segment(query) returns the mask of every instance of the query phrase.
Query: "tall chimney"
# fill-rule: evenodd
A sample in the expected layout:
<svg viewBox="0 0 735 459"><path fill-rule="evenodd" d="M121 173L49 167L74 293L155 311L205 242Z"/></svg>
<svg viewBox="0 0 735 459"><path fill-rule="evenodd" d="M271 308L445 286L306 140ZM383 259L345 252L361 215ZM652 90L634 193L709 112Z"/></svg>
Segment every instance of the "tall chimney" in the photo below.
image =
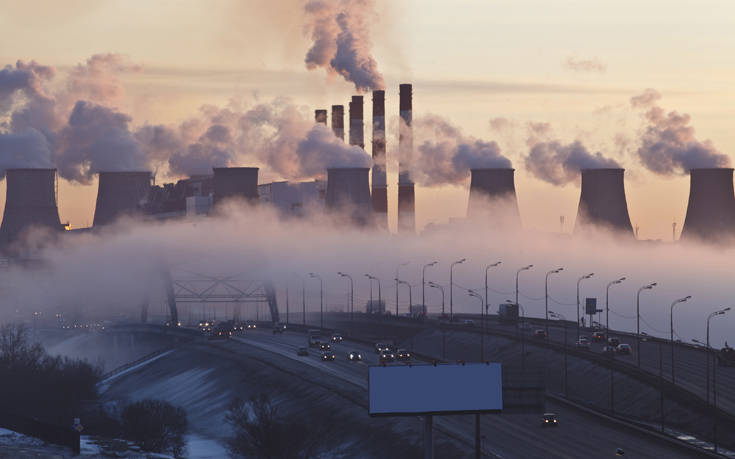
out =
<svg viewBox="0 0 735 459"><path fill-rule="evenodd" d="M214 194L213 203L216 204L227 198L236 197L244 198L252 203L258 200L258 174L259 168L253 167L228 167L226 168L213 168L214 176Z"/></svg>
<svg viewBox="0 0 735 459"><path fill-rule="evenodd" d="M62 226L58 214L56 198L56 169L6 169L6 200L3 219L0 229L0 240L4 243L10 243L16 240L31 227L40 227L47 228L53 231L62 231Z"/></svg>
<svg viewBox="0 0 735 459"><path fill-rule="evenodd" d="M601 169L582 169L581 174L581 191L577 217L574 231L578 232L596 227L602 227L633 236L633 230L628 211L624 185L624 168L603 168Z"/></svg>
<svg viewBox="0 0 735 459"><path fill-rule="evenodd" d="M93 223L94 227L109 224L124 215L131 215L143 213L143 206L147 200L151 185L151 171L123 171L121 172L99 172L98 192Z"/></svg>
<svg viewBox="0 0 735 459"><path fill-rule="evenodd" d="M331 125L335 136L343 140L344 140L344 105L332 105L332 118Z"/></svg>
<svg viewBox="0 0 735 459"><path fill-rule="evenodd" d="M372 207L376 219L376 223L380 228L387 229L388 225L387 214L388 210L387 195L386 164L386 145L385 122L385 90L373 90L373 113L372 154L373 158L372 179Z"/></svg>
<svg viewBox="0 0 735 459"><path fill-rule="evenodd" d="M365 226L371 223L371 202L369 184L369 168L328 168L328 172L326 199L326 207L331 210L346 213L352 222L361 226Z"/></svg>
<svg viewBox="0 0 735 459"><path fill-rule="evenodd" d="M469 219L488 219L487 223L492 226L515 227L520 228L520 220L514 182L514 168L478 168L471 170L471 180L467 215Z"/></svg>
<svg viewBox="0 0 735 459"><path fill-rule="evenodd" d="M325 109L318 109L316 110L315 111L315 122L317 123L321 123L325 125L327 124L327 110Z"/></svg>
<svg viewBox="0 0 735 459"><path fill-rule="evenodd" d="M733 190L733 168L703 168L690 170L690 191L686 217L681 234L681 240L699 240L707 242L719 242L725 239L732 238L735 234L735 196Z"/></svg>
<svg viewBox="0 0 735 459"><path fill-rule="evenodd" d="M415 203L414 184L410 177L410 172L413 153L412 118L412 84L400 84L399 89L400 102L399 111L400 116L399 131L399 169L398 192L398 231L411 233L415 232Z"/></svg>
<svg viewBox="0 0 735 459"><path fill-rule="evenodd" d="M352 96L352 99L349 105L349 114L350 124L349 141L350 145L356 145L363 149L364 149L364 137L363 114L363 96Z"/></svg>

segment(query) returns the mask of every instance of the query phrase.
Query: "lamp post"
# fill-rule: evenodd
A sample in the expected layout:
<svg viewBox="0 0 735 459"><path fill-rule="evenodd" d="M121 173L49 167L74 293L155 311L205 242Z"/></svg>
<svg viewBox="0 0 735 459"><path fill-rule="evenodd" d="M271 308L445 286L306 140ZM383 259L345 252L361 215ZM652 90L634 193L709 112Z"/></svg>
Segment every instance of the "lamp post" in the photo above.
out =
<svg viewBox="0 0 735 459"><path fill-rule="evenodd" d="M549 275L559 273L565 268L561 267L547 272L545 278L545 314L546 332L546 336L547 342L549 339L549 319L548 300L549 296L548 291Z"/></svg>
<svg viewBox="0 0 735 459"><path fill-rule="evenodd" d="M673 337L674 333L673 322L673 309L675 305L688 301L692 296L687 296L676 300L671 304L670 313L670 333L671 355L671 365L672 383L676 384L675 383L674 348L674 341Z"/></svg>
<svg viewBox="0 0 735 459"><path fill-rule="evenodd" d="M531 264L523 267L517 270L515 278L515 302L518 306L519 302L519 276L520 272L531 269L534 265Z"/></svg>
<svg viewBox="0 0 735 459"><path fill-rule="evenodd" d="M378 284L378 297L379 305L382 305L382 299L381 284L380 279L376 277L369 274L365 274L365 276L369 278L371 281L375 280Z"/></svg>
<svg viewBox="0 0 735 459"><path fill-rule="evenodd" d="M638 289L636 299L636 308L637 326L636 331L637 345L636 349L637 359L637 365L640 369L641 361L640 356L641 352L640 345L641 340L640 339L641 332L640 331L640 295L643 290L650 290L658 284L655 282L644 286Z"/></svg>
<svg viewBox="0 0 735 459"><path fill-rule="evenodd" d="M425 296L425 271L427 267L435 266L438 262L434 261L432 262L424 265L422 269L422 307L426 309Z"/></svg>
<svg viewBox="0 0 735 459"><path fill-rule="evenodd" d="M351 290L350 291L350 318L351 326L355 325L354 324L354 283L353 278L349 275L342 272L338 272L338 275L349 279L350 283Z"/></svg>
<svg viewBox="0 0 735 459"><path fill-rule="evenodd" d="M322 329L324 328L323 317L323 279L319 275L312 272L310 272L309 275L311 278L315 278L319 279L320 283L320 328Z"/></svg>
<svg viewBox="0 0 735 459"><path fill-rule="evenodd" d="M441 291L442 299L442 317L444 317L445 305L445 296L444 289L442 286L430 281L428 284L430 287L438 289ZM446 359L446 349L445 332L444 328L442 328L442 359Z"/></svg>
<svg viewBox="0 0 735 459"><path fill-rule="evenodd" d="M292 273L292 274L302 281L302 324L305 325L306 323L306 312L305 291L305 282L304 278L300 275L296 273Z"/></svg>
<svg viewBox="0 0 735 459"><path fill-rule="evenodd" d="M481 304L480 316L483 323L484 323L484 316L485 302L482 296L478 294L472 290L468 290L468 295L479 299ZM484 360L484 327L481 331L481 342L480 361L483 362Z"/></svg>
<svg viewBox="0 0 735 459"><path fill-rule="evenodd" d="M609 290L612 285L614 285L619 284L626 280L626 277L622 277L609 283L608 284L606 290L606 336L610 335L609 334Z"/></svg>
<svg viewBox="0 0 735 459"><path fill-rule="evenodd" d="M562 320L564 331L564 385L565 397L568 398L567 370L568 366L567 365L567 329L566 318L562 314L556 313L550 310L549 313L553 317L559 320Z"/></svg>
<svg viewBox="0 0 735 459"><path fill-rule="evenodd" d="M450 265L450 322L453 322L453 269L455 265L460 264L466 261L466 258L463 258L459 260L454 262Z"/></svg>
<svg viewBox="0 0 735 459"><path fill-rule="evenodd" d="M395 280L398 286L400 284L406 285L409 289L409 314L411 310L412 300L412 286L407 282L396 278Z"/></svg>
<svg viewBox="0 0 735 459"><path fill-rule="evenodd" d="M706 367L707 371L706 382L707 383L706 396L708 406L710 402L710 357L711 350L710 345L710 320L716 316L723 315L732 308L728 307L723 309L710 313L707 318L706 325L706 352L707 356Z"/></svg>
<svg viewBox="0 0 735 459"><path fill-rule="evenodd" d="M404 262L402 263L396 267L396 274L395 278L396 282L395 289L396 287L396 308L395 313L396 319L398 316L398 312L399 304L398 306L399 296L398 290L399 286L399 281L398 283L399 273L400 267L405 266L409 264L409 262Z"/></svg>
<svg viewBox="0 0 735 459"><path fill-rule="evenodd" d="M488 292L488 271L490 268L499 266L502 262L498 261L494 263L486 266L485 271L485 319L487 319L489 303Z"/></svg>
<svg viewBox="0 0 735 459"><path fill-rule="evenodd" d="M365 277L369 279L369 289L370 293L369 300L370 307L372 307L373 303L373 286L372 277L367 274L364 274Z"/></svg>
<svg viewBox="0 0 735 459"><path fill-rule="evenodd" d="M441 291L442 299L442 315L444 315L445 307L445 300L444 289L442 286L430 281L428 284L430 287L438 289Z"/></svg>
<svg viewBox="0 0 735 459"><path fill-rule="evenodd" d="M588 279L595 275L594 273L590 273L583 276L578 279L577 284L576 294L577 310L577 340L579 340L580 332L580 284L582 280Z"/></svg>

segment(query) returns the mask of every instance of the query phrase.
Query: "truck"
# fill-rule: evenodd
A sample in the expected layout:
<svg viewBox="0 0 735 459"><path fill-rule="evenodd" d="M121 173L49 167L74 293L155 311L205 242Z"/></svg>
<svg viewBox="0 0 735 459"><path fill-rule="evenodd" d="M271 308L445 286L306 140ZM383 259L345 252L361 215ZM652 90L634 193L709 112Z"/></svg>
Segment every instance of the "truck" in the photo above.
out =
<svg viewBox="0 0 735 459"><path fill-rule="evenodd" d="M308 339L308 343L309 347L318 347L322 341L321 338L320 334L320 330L313 329L309 329L307 333Z"/></svg>
<svg viewBox="0 0 735 459"><path fill-rule="evenodd" d="M512 303L500 303L498 310L498 316L501 321L512 322L518 322L519 316L519 309L518 304Z"/></svg>
<svg viewBox="0 0 735 459"><path fill-rule="evenodd" d="M411 317L416 318L425 318L427 315L427 310L426 305L422 305L420 304L418 305L411 305L410 308L410 313Z"/></svg>

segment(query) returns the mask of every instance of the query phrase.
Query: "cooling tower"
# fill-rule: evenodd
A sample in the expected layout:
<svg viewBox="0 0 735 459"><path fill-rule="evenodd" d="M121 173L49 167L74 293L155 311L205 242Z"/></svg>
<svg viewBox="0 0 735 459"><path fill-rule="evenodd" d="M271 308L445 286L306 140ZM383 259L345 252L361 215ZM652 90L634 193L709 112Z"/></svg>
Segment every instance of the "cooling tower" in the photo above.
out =
<svg viewBox="0 0 735 459"><path fill-rule="evenodd" d="M372 179L372 207L378 227L387 229L388 225L387 217L388 207L387 199L386 162L385 107L385 90L375 90L373 93L373 115L372 154L373 158Z"/></svg>
<svg viewBox="0 0 735 459"><path fill-rule="evenodd" d="M359 225L366 225L371 222L371 202L369 184L369 168L328 168L328 174L326 200L326 207L333 211L344 212L355 223Z"/></svg>
<svg viewBox="0 0 735 459"><path fill-rule="evenodd" d="M335 136L343 140L344 140L344 105L332 105L332 118L331 125Z"/></svg>
<svg viewBox="0 0 735 459"><path fill-rule="evenodd" d="M349 116L350 122L349 141L350 145L356 145L363 149L364 149L364 137L363 114L363 96L352 96L352 99L349 105Z"/></svg>
<svg viewBox="0 0 735 459"><path fill-rule="evenodd" d="M520 220L514 183L514 168L479 168L471 170L471 180L467 216L472 219L483 219L487 218L489 223L495 226L513 226L520 227Z"/></svg>
<svg viewBox="0 0 735 459"><path fill-rule="evenodd" d="M0 229L0 238L4 244L15 241L26 231L32 227L40 227L47 228L52 231L62 231L62 226L58 214L56 198L56 169L7 169L6 174L6 201L3 219Z"/></svg>
<svg viewBox="0 0 735 459"><path fill-rule="evenodd" d="M398 192L398 228L399 232L407 232L411 233L415 232L415 202L414 185L410 177L410 171L413 153L412 118L412 84L400 84L399 89L399 99L400 97L399 110L400 119L399 128L399 169Z"/></svg>
<svg viewBox="0 0 735 459"><path fill-rule="evenodd" d="M574 232L577 232L595 227L604 227L633 236L633 231L628 211L624 185L624 168L605 168L603 169L582 169L581 174L581 192L576 223Z"/></svg>
<svg viewBox="0 0 735 459"><path fill-rule="evenodd" d="M703 168L690 170L690 191L686 217L681 235L682 240L698 239L710 242L714 242L733 237L735 233L735 197L733 191L733 168Z"/></svg>
<svg viewBox="0 0 735 459"><path fill-rule="evenodd" d="M318 109L316 110L315 111L315 122L317 123L321 123L325 125L327 124L327 110L325 109Z"/></svg>
<svg viewBox="0 0 735 459"><path fill-rule="evenodd" d="M214 174L214 198L213 203L216 204L224 199L235 197L244 198L252 202L258 200L258 174L259 168L251 167L229 167L225 168L213 168Z"/></svg>
<svg viewBox="0 0 735 459"><path fill-rule="evenodd" d="M143 206L147 200L151 184L151 172L146 171L100 172L97 198L93 223L94 227L109 224L124 215L131 215L143 212Z"/></svg>

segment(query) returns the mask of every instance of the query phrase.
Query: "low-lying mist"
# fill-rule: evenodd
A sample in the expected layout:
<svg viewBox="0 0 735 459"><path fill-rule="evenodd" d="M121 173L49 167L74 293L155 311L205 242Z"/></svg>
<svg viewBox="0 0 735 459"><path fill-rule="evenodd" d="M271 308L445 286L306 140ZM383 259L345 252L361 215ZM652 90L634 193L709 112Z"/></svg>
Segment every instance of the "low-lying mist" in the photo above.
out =
<svg viewBox="0 0 735 459"><path fill-rule="evenodd" d="M674 300L691 294L692 299L674 308L675 339L704 341L706 317L710 312L731 305L734 287L731 278L733 250L701 245L642 242L601 232L581 236L523 231L483 224L480 219L434 227L415 237L345 226L339 218L313 210L310 217L282 219L273 209L233 203L222 207L216 216L164 222L126 220L97 232L67 235L38 254L42 262L29 267L10 267L1 278L0 321L29 320L35 310L51 317L57 312L96 319L138 318L141 301L150 296L152 311L162 311L160 263L168 263L175 278L183 273L236 276L256 280L271 279L276 286L280 310L285 312L286 286L290 289L291 320L301 321L301 277L305 283L307 311L319 312L319 281L307 275L312 271L324 278L326 310L348 310L349 280L338 275L339 270L352 276L355 282L355 310L362 311L370 295L368 274L379 277L387 309L395 311L395 276L400 264L399 278L412 284L413 304L422 303L422 266L436 260L438 265L426 268L426 280L445 286L447 313L450 307L449 264L466 257L467 261L454 266L453 312L479 313L480 301L468 295L467 287L484 294L485 267L500 260L502 264L488 270L489 311L495 314L499 303L514 299L516 270L532 263L534 268L520 273L520 302L527 316L544 317L544 280L547 272L563 266L563 272L549 276L549 309L576 321L576 287L579 277L594 272L593 278L581 282L580 298L583 310L585 297L598 297L598 309L604 309L606 284L625 275L627 280L610 288L610 328L635 331L635 296L640 287L655 281L659 285L641 293L641 332L668 338L670 305ZM735 341L735 311L712 320L711 340L714 347ZM426 304L430 313L441 312L441 291L425 286ZM408 288L402 284L399 293L399 313L408 313ZM232 305L215 305L223 311ZM379 294L374 283L374 299Z"/></svg>

